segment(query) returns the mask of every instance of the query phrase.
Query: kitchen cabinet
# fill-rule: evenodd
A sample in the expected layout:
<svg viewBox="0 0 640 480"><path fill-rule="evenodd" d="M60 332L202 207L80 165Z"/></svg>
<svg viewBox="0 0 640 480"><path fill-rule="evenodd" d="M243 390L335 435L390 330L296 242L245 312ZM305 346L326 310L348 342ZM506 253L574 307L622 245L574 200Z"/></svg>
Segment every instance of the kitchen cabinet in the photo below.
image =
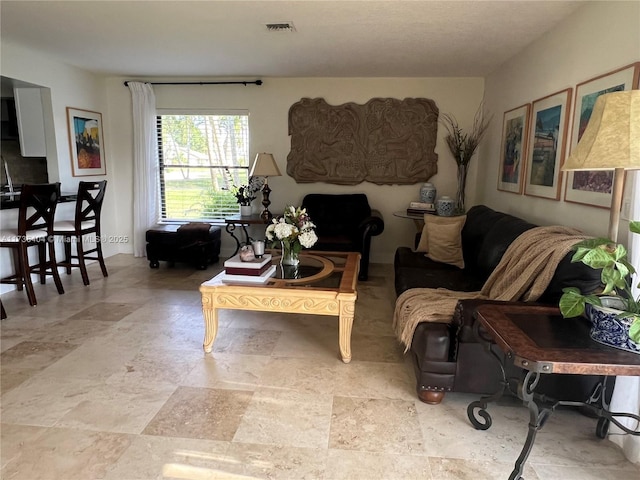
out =
<svg viewBox="0 0 640 480"><path fill-rule="evenodd" d="M44 122L44 118L41 89L37 88L14 88L14 94L18 126L18 130L21 153L23 157L46 157L46 146Z"/></svg>

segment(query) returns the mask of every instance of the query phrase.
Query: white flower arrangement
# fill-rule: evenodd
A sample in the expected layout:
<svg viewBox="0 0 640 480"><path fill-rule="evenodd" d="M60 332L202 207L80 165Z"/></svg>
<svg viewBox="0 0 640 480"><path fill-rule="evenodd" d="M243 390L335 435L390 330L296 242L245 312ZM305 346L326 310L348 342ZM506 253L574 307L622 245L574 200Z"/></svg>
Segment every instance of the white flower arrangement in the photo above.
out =
<svg viewBox="0 0 640 480"><path fill-rule="evenodd" d="M315 225L308 216L305 209L298 207L288 206L285 210L283 216L278 218L274 218L266 230L266 238L274 247L277 242L282 242L285 248L297 255L303 247L310 248L317 242L318 238L315 232Z"/></svg>

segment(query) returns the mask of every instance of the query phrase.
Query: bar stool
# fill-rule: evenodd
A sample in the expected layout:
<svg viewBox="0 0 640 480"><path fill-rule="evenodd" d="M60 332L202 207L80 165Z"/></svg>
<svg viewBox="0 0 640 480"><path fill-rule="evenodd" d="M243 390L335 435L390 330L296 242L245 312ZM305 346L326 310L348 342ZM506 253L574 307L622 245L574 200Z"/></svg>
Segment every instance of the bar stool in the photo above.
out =
<svg viewBox="0 0 640 480"><path fill-rule="evenodd" d="M63 262L58 262L58 266L66 267L66 273L70 275L72 266L80 268L84 285L89 285L90 283L86 267L86 260L98 260L104 277L109 276L104 261L101 244L101 210L106 188L107 180L96 182L79 182L74 221L69 220L55 221L53 227L53 235L62 236L64 240L65 258ZM83 245L83 236L95 234L95 248L85 251ZM76 247L76 255L72 255L71 242L72 237ZM96 256L87 256L95 252Z"/></svg>
<svg viewBox="0 0 640 480"><path fill-rule="evenodd" d="M55 212L60 195L60 183L59 183L34 185L24 184L21 188L17 229L4 229L0 235L0 247L11 248L13 253L15 274L0 279L0 283L9 284L15 284L20 292L25 287L30 305L35 306L37 302L30 274L35 273L39 275L41 284L46 284L46 275L52 275L59 294L63 294L64 290L56 267L55 246L52 232ZM37 265L29 265L28 250L30 246L38 246L38 257L39 261ZM48 261L46 249L47 245L49 256Z"/></svg>

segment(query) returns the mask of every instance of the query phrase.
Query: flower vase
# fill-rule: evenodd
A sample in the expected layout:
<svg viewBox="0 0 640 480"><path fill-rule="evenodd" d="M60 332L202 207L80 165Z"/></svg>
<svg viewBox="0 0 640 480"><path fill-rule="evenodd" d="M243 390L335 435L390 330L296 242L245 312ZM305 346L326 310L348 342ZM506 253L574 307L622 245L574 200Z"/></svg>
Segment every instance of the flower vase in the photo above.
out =
<svg viewBox="0 0 640 480"><path fill-rule="evenodd" d="M252 212L252 206L250 205L241 205L240 208L240 215L244 217L247 216L251 216Z"/></svg>
<svg viewBox="0 0 640 480"><path fill-rule="evenodd" d="M466 182L468 170L468 166L464 164L458 164L457 173L457 192L456 196L455 207L456 213L461 214L465 214L465 192Z"/></svg>
<svg viewBox="0 0 640 480"><path fill-rule="evenodd" d="M281 264L289 266L297 266L299 263L299 253L294 250L294 245L287 242L281 242L282 249Z"/></svg>

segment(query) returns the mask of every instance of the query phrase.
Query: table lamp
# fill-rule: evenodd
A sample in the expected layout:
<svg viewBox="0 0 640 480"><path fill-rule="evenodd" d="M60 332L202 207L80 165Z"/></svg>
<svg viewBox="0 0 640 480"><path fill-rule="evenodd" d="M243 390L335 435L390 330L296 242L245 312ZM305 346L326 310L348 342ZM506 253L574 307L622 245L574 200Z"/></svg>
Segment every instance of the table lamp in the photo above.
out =
<svg viewBox="0 0 640 480"><path fill-rule="evenodd" d="M253 165L249 173L249 177L257 176L264 177L265 181L262 189L263 197L262 203L264 207L264 209L260 216L264 221L266 223L270 221L273 216L268 208L270 204L269 196L271 192L271 190L268 184L268 176L281 176L280 172L273 156L271 153L258 153L255 158Z"/></svg>
<svg viewBox="0 0 640 480"><path fill-rule="evenodd" d="M561 170L609 170L614 169L614 174L609 227L609 239L617 243L618 226L624 187L624 170L640 169L640 90L632 90L620 92L614 92L601 95L597 98L588 124L579 142L563 166Z"/></svg>

